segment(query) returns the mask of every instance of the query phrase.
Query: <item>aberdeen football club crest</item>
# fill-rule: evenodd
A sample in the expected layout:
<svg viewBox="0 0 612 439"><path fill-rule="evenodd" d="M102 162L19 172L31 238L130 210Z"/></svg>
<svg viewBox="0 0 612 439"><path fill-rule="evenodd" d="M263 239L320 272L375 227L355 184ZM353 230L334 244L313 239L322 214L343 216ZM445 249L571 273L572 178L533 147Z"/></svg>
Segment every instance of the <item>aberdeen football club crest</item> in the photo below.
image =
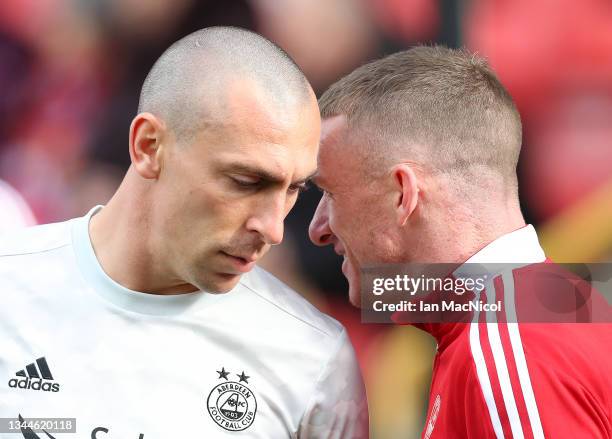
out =
<svg viewBox="0 0 612 439"><path fill-rule="evenodd" d="M216 423L223 428L230 431L241 431L251 426L254 421L257 408L257 404L256 399L252 391L246 386L250 377L246 375L243 370L241 374L231 373L222 368L216 373L220 375L217 379L224 380L213 388L210 393L207 400L207 406L209 414ZM238 381L232 381L227 377L232 375L238 377Z"/></svg>

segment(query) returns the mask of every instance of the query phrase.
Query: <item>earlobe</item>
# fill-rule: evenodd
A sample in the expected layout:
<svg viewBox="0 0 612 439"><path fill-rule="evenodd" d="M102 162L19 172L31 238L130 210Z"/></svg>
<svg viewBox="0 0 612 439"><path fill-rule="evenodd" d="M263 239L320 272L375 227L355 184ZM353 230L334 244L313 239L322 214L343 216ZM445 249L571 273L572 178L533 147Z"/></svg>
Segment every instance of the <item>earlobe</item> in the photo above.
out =
<svg viewBox="0 0 612 439"><path fill-rule="evenodd" d="M409 164L401 163L403 164L396 165L393 170L393 175L397 185L398 195L396 205L396 210L398 223L400 226L404 226L416 208L419 197L419 190L417 176L412 168Z"/></svg>
<svg viewBox="0 0 612 439"><path fill-rule="evenodd" d="M135 169L143 178L150 179L157 179L161 168L161 143L164 132L164 127L160 120L150 113L139 113L133 120L130 127L129 150L132 164Z"/></svg>

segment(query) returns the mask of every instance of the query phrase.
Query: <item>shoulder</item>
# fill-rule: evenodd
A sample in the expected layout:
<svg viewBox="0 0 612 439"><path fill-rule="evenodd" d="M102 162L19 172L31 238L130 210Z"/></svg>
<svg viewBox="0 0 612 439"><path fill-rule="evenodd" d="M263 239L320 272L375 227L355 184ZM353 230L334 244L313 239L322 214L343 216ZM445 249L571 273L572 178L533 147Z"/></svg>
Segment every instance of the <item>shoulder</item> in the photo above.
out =
<svg viewBox="0 0 612 439"><path fill-rule="evenodd" d="M299 294L262 268L257 267L241 279L241 285L251 291L266 308L270 309L270 313L278 315L291 321L293 325L301 327L305 330L318 333L325 338L338 339L344 332L344 328L339 322L320 311Z"/></svg>
<svg viewBox="0 0 612 439"><path fill-rule="evenodd" d="M38 295L50 290L55 285L64 281L70 272L68 262L73 254L70 222L64 222L37 226L16 230L8 234L0 235L0 279L2 283L2 297L3 301L11 297L16 298L20 296L25 300L32 297L27 292Z"/></svg>
<svg viewBox="0 0 612 439"><path fill-rule="evenodd" d="M71 244L71 221L64 221L66 222L55 223L36 226L20 229L6 233L0 234L0 261L4 261L9 258L19 256L38 254L58 249L67 246Z"/></svg>
<svg viewBox="0 0 612 439"><path fill-rule="evenodd" d="M0 205L2 209L2 213L0 216L0 230L7 230L19 227L30 226L36 224L36 220L31 210L21 195L7 183L1 180L0 181Z"/></svg>

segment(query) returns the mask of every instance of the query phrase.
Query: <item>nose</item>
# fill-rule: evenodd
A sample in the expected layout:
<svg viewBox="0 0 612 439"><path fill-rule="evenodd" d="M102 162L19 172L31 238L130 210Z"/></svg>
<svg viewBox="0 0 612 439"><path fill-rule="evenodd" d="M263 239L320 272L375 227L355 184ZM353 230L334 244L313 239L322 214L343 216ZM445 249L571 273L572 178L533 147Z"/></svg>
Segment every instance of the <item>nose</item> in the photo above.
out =
<svg viewBox="0 0 612 439"><path fill-rule="evenodd" d="M287 213L284 200L279 199L269 202L262 206L257 214L250 217L247 221L246 226L247 230L256 232L262 237L264 242L269 245L279 245L282 241L284 230L284 219Z"/></svg>
<svg viewBox="0 0 612 439"><path fill-rule="evenodd" d="M327 199L325 194L321 199L314 214L309 227L309 236L311 241L318 246L325 246L333 243L333 233L329 225L329 216Z"/></svg>

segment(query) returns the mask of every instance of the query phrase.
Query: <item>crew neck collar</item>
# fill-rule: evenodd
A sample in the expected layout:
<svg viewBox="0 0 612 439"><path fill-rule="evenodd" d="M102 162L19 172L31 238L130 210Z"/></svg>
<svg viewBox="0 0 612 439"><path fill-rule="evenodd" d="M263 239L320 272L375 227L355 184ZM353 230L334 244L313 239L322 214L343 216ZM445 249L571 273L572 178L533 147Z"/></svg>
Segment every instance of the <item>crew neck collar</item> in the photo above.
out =
<svg viewBox="0 0 612 439"><path fill-rule="evenodd" d="M101 297L119 308L136 313L151 315L167 316L181 314L196 305L198 306L223 299L230 293L220 294L214 294L201 291L196 292L170 295L165 295L141 292L128 289L114 280L104 271L97 258L89 234L89 222L92 216L99 212L104 207L99 205L91 209L85 216L75 219L72 228L72 239L74 251L79 268L87 282L95 291Z"/></svg>

